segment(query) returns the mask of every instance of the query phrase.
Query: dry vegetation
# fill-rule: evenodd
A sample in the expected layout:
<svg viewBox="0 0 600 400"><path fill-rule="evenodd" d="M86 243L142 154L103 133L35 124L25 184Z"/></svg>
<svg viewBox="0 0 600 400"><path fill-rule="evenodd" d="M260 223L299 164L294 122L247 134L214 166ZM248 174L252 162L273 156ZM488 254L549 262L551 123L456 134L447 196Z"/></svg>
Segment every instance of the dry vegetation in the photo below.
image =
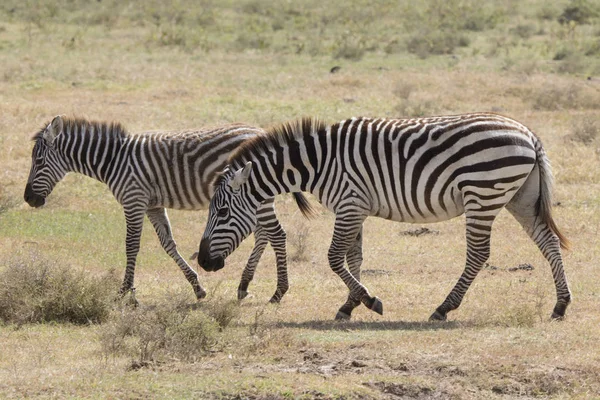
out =
<svg viewBox="0 0 600 400"><path fill-rule="evenodd" d="M292 398L348 399L411 398L597 398L600 394L600 284L598 239L600 222L600 8L595 0L525 1L325 2L209 1L116 1L55 0L43 2L7 0L0 4L0 286L0 398L172 398L269 399ZM406 116L493 110L516 118L538 133L548 150L556 178L556 220L575 246L564 258L574 297L565 322L548 321L555 295L548 264L510 216L502 212L494 228L491 259L447 324L425 322L456 281L465 263L464 222L461 218L416 231L419 227L372 219L365 222L363 282L384 301L384 317L359 308L349 323L331 321L347 294L342 282L329 269L326 258L334 217L324 210L318 220L304 221L289 196L277 200L277 211L289 235L291 289L278 307L266 303L276 283L274 254L267 250L250 288L251 296L239 304L234 301L239 276L252 244L248 239L218 274L200 274L209 299L198 304L179 269L162 250L150 226L145 227L136 275L138 309L128 308L112 300L124 269L125 225L121 209L103 184L72 174L57 186L44 208L35 211L21 201L30 163L31 135L56 113L120 121L132 131L187 128L238 121L266 126L301 116L316 116L331 122L352 116ZM191 255L197 248L206 213L170 212L175 237L183 254ZM531 263L533 270L511 268Z"/></svg>

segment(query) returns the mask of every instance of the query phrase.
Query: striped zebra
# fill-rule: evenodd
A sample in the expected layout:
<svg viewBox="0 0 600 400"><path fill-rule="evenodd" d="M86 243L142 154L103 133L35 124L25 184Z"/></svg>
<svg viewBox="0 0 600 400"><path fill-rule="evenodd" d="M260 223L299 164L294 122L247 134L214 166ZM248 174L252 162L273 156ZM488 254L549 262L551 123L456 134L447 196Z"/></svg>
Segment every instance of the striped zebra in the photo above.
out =
<svg viewBox="0 0 600 400"><path fill-rule="evenodd" d="M205 298L206 292L199 282L197 274L179 253L172 235L166 208L192 210L207 208L212 191L212 180L224 167L230 153L246 140L265 133L262 129L239 124L227 125L212 129L171 132L148 132L130 135L119 123L109 123L57 116L34 136L31 168L24 195L25 201L32 207L41 207L56 184L69 172L78 172L105 183L123 207L126 220L126 272L120 291L123 295L134 289L134 273L145 214L149 218L165 251L178 265L193 288L197 299ZM238 291L238 299L245 297L259 260L267 244L270 243L276 255L277 265L277 289L270 302L279 302L288 288L286 257L286 235L275 215L272 197L258 207L258 220L255 232L256 243L244 270ZM302 210L307 200L298 192L294 197Z"/></svg>
<svg viewBox="0 0 600 400"><path fill-rule="evenodd" d="M516 218L550 263L557 293L557 302L551 316L555 319L562 318L571 299L560 250L568 245L566 238L560 233L551 215L552 176L548 159L540 141L528 128L510 118L490 113L409 119L382 119L354 118L329 126L311 119L287 123L245 143L229 158L229 165L216 181L215 193L211 201L207 225L200 245L199 263L207 271L221 268L225 259L250 232L256 221L256 211L259 203L280 193L295 191L308 191L336 215L333 237L328 253L329 266L344 281L350 292L347 301L338 311L335 319L348 319L360 302L382 315L383 304L360 283L360 268L362 261L362 225L369 215L396 221L422 223L447 220L465 214L467 251L465 269L451 292L431 316L429 320L446 320L448 312L458 307L470 285L489 256L491 228L495 218L504 206Z"/></svg>

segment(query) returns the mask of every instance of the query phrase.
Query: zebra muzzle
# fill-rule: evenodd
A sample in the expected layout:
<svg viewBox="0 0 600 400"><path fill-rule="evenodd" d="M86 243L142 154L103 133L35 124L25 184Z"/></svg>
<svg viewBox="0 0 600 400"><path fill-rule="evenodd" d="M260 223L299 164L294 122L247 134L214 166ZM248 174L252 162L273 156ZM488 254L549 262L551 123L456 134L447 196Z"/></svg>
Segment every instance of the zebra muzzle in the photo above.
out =
<svg viewBox="0 0 600 400"><path fill-rule="evenodd" d="M211 272L218 271L224 267L224 258L219 256L215 257L210 257L210 246L211 242L210 239L202 239L199 249L198 256L198 263L200 267L206 271Z"/></svg>
<svg viewBox="0 0 600 400"><path fill-rule="evenodd" d="M24 200L32 207L38 208L39 207L43 206L45 203L45 197L35 193L32 188L30 184L27 184L25 190L24 196Z"/></svg>

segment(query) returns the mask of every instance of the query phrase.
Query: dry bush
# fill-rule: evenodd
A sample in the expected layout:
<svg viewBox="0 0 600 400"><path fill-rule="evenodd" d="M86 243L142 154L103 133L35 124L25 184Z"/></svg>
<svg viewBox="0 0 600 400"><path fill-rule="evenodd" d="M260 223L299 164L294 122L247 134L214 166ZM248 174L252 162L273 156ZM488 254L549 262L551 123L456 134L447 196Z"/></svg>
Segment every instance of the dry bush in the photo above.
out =
<svg viewBox="0 0 600 400"><path fill-rule="evenodd" d="M306 261L308 258L307 254L309 233L310 232L309 228L307 224L301 221L297 228L287 234L288 242L292 250L289 256L289 260L295 262L299 262Z"/></svg>
<svg viewBox="0 0 600 400"><path fill-rule="evenodd" d="M100 277L91 276L84 271L75 269L71 266L46 259L36 252L32 252L26 255L19 255L8 261L0 269L0 320L10 323L65 322L77 324L100 323L107 319L114 302L119 282L115 274L111 272Z"/></svg>
<svg viewBox="0 0 600 400"><path fill-rule="evenodd" d="M131 357L134 362L132 366L145 366L152 362L159 362L171 360L180 360L190 362L197 361L211 352L220 350L226 341L223 331L238 314L239 307L233 307L231 302L223 302L218 299L204 303L197 307L191 307L185 304L184 297L170 294L156 304L134 308L124 307L114 311L109 321L103 325L99 333L102 352L105 357L123 355Z"/></svg>
<svg viewBox="0 0 600 400"><path fill-rule="evenodd" d="M15 207L19 205L21 200L18 200L5 194L5 193L0 192L0 214L4 213Z"/></svg>
<svg viewBox="0 0 600 400"><path fill-rule="evenodd" d="M600 134L600 123L597 118L587 116L574 121L572 129L571 134L567 136L568 140L586 145L590 145L597 141Z"/></svg>
<svg viewBox="0 0 600 400"><path fill-rule="evenodd" d="M539 90L531 93L534 110L553 111L569 109L597 109L600 105L597 99L597 95L593 89L586 86L571 83L569 84L550 84Z"/></svg>

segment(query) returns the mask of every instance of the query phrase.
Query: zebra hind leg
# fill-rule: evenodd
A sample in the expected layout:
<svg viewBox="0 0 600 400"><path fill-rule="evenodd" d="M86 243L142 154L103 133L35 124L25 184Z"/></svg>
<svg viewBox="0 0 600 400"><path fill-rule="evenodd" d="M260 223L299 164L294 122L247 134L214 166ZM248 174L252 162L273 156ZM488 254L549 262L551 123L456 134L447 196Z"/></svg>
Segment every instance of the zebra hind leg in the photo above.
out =
<svg viewBox="0 0 600 400"><path fill-rule="evenodd" d="M247 297L249 284L253 279L256 267L265 249L268 242L265 232L261 226L257 225L254 233L255 237L255 243L251 254L243 271L239 286L238 287L238 300L241 300Z"/></svg>
<svg viewBox="0 0 600 400"><path fill-rule="evenodd" d="M147 214L156 232L162 246L165 251L177 264L184 274L187 280L192 286L197 299L200 300L206 297L206 292L199 282L197 273L190 267L177 250L176 243L173 238L169 220L165 208L156 208L158 209L147 210L146 214Z"/></svg>
<svg viewBox="0 0 600 400"><path fill-rule="evenodd" d="M355 244L352 245L346 256L346 261L350 272L356 280L360 282L360 270L363 259L362 248L362 226L357 236ZM335 318L337 320L349 320L354 309L360 305L360 300L356 300L349 294L346 302L338 311Z"/></svg>
<svg viewBox="0 0 600 400"><path fill-rule="evenodd" d="M493 219L489 218L479 218L467 212L466 225L466 235L467 247L466 266L457 283L441 305L435 311L429 318L430 321L445 321L447 318L447 313L459 307L467 290L489 257L490 253L490 238Z"/></svg>
<svg viewBox="0 0 600 400"><path fill-rule="evenodd" d="M564 269L560 246L560 241L558 237L536 212L535 202L527 201L527 196L520 196L506 206L507 208L528 234L535 243L550 264L557 295L557 301L551 315L551 319L560 320L564 318L566 310L572 299Z"/></svg>

